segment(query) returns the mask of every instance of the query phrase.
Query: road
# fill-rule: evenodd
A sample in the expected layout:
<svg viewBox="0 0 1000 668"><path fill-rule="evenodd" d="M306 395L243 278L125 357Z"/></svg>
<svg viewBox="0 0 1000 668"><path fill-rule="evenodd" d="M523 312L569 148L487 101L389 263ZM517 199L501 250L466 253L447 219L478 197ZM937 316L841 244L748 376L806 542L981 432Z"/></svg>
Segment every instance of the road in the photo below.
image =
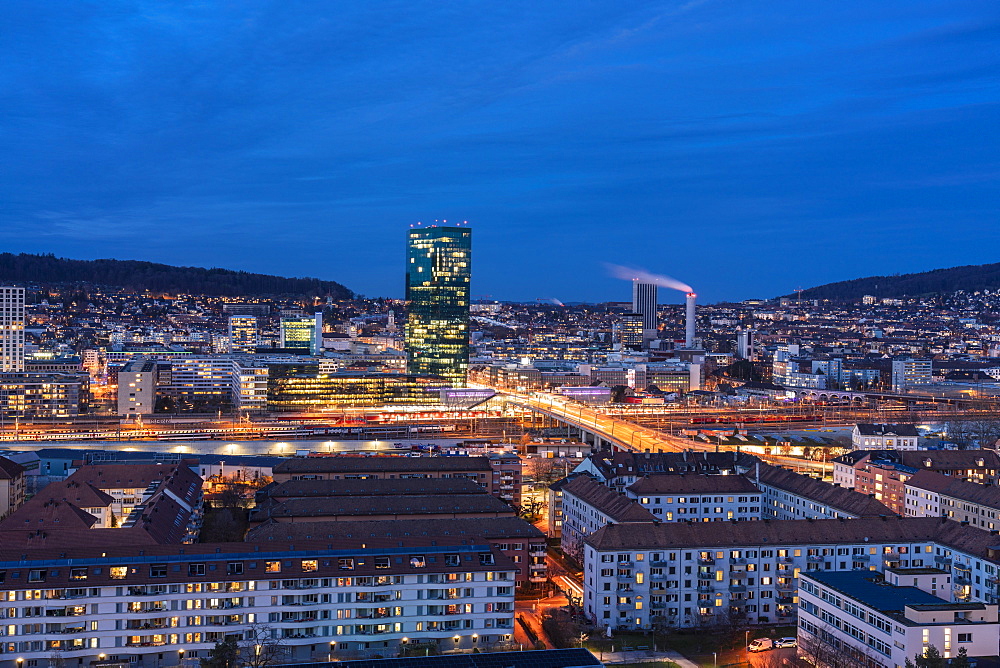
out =
<svg viewBox="0 0 1000 668"><path fill-rule="evenodd" d="M688 450L715 452L718 446L679 437L613 417L579 403L571 402L555 395L527 394L506 391L502 393L508 401L531 409L569 424L598 434L604 439L624 449L642 452L677 452ZM832 474L832 463L775 455L756 455L763 460L798 470L816 472L826 476Z"/></svg>

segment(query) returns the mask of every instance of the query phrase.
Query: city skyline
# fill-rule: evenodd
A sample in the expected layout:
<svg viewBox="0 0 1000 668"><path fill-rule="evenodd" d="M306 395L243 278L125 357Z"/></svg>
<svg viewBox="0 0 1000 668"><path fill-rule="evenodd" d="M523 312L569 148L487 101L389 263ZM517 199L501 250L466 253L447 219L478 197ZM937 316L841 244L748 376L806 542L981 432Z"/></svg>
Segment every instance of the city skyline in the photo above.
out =
<svg viewBox="0 0 1000 668"><path fill-rule="evenodd" d="M7 131L0 142L9 160L1 196L0 243L7 250L90 258L111 256L333 279L365 295L399 296L397 229L417 221L466 220L477 227L477 271L472 293L532 301L539 289L561 301L627 299L627 289L602 273L602 262L643 266L690 282L705 302L774 296L834 280L994 261L997 248L997 88L990 83L998 61L997 16L989 4L963 2L877 3L810 9L784 2L753 6L677 1L629 7L597 2L572 13L533 5L458 9L418 3L402 11L388 4L325 8L271 4L186 7L81 6L58 12L50 6L16 1L4 6Z"/></svg>

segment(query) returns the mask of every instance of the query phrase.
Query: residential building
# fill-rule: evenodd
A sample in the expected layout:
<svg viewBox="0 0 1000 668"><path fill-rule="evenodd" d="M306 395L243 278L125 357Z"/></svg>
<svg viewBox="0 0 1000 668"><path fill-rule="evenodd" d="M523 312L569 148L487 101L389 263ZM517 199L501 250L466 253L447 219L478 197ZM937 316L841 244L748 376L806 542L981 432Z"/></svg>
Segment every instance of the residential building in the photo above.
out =
<svg viewBox="0 0 1000 668"><path fill-rule="evenodd" d="M891 361L891 386L893 392L905 392L910 389L918 388L923 385L927 385L933 382L932 360L905 358Z"/></svg>
<svg viewBox="0 0 1000 668"><path fill-rule="evenodd" d="M367 479L412 479L467 478L476 481L491 494L501 499L506 491L500 487L506 483L506 478L513 479L512 460L501 459L495 468L492 458L484 456L459 456L414 458L402 456L370 456L332 455L288 459L274 467L274 481L321 479L336 480ZM520 496L515 496L515 503L519 503Z"/></svg>
<svg viewBox="0 0 1000 668"><path fill-rule="evenodd" d="M929 470L946 475L988 484L1000 484L1000 456L996 451L987 449L975 450L930 450L908 451L887 450L877 451L855 451L834 460L834 482L841 481L844 487L849 480L852 486L857 484L857 471L863 468L870 473L882 467L887 471L896 469ZM866 493L874 493L870 488Z"/></svg>
<svg viewBox="0 0 1000 668"><path fill-rule="evenodd" d="M914 468L892 460L869 458L860 464L855 471L855 481L854 490L861 494L869 496L883 503L895 513L901 515L905 514L906 482L918 470Z"/></svg>
<svg viewBox="0 0 1000 668"><path fill-rule="evenodd" d="M359 520L446 519L515 517L515 511L510 505L480 490L474 494L457 494L436 496L418 495L402 495L359 497L348 497L336 496L293 499L256 508L251 512L250 521L252 527L267 521L294 523L299 522L330 522Z"/></svg>
<svg viewBox="0 0 1000 668"><path fill-rule="evenodd" d="M850 489L840 487L779 467L758 463L749 478L763 495L762 503L763 517L781 520L806 519L825 519L891 516L897 514L878 500Z"/></svg>
<svg viewBox="0 0 1000 668"><path fill-rule="evenodd" d="M52 374L0 373L0 411L6 420L17 418L51 418L66 417L86 413L89 405L89 377L86 373L78 374Z"/></svg>
<svg viewBox="0 0 1000 668"><path fill-rule="evenodd" d="M118 390L117 395L118 415L124 417L134 417L154 414L156 406L158 370L158 363L154 360L140 358L128 361L118 374Z"/></svg>
<svg viewBox="0 0 1000 668"><path fill-rule="evenodd" d="M442 376L455 386L465 386L469 362L469 313L471 282L471 229L457 226L435 226L426 228L414 228L409 231L407 241L406 299L408 306L408 315L405 330L405 346L408 357L408 370L409 374Z"/></svg>
<svg viewBox="0 0 1000 668"><path fill-rule="evenodd" d="M631 451L609 451L605 450L588 457L576 467L574 471L586 472L602 483L621 491L644 476L662 474L686 474L703 473L711 475L728 475L744 473L752 470L758 459L754 456L732 451L728 452L687 451L677 452L642 453Z"/></svg>
<svg viewBox="0 0 1000 668"><path fill-rule="evenodd" d="M562 507L563 521L560 542L563 552L576 559L582 561L584 539L611 523L651 522L657 519L651 512L635 501L598 482L589 476L581 475L562 486Z"/></svg>
<svg viewBox="0 0 1000 668"><path fill-rule="evenodd" d="M800 577L797 644L800 651L818 665L831 665L836 657L862 665L891 667L904 665L933 645L946 660L955 657L962 648L971 657L996 656L1000 627L997 605L978 602L953 603L910 583L943 582L949 577L943 570L929 568L914 569L887 569L885 575L861 571L839 572L803 572Z"/></svg>
<svg viewBox="0 0 1000 668"><path fill-rule="evenodd" d="M856 424L852 433L852 445L855 450L918 450L919 434L913 424Z"/></svg>
<svg viewBox="0 0 1000 668"><path fill-rule="evenodd" d="M49 545L125 545L192 542L197 539L202 517L202 479L184 463L178 464L98 464L81 466L64 480L50 483L0 523L0 544L12 547L19 544L32 549Z"/></svg>
<svg viewBox="0 0 1000 668"><path fill-rule="evenodd" d="M547 580L546 552L547 548L544 534L525 520L514 517L491 518L431 519L325 522L268 522L250 530L246 538L247 542L262 543L275 541L328 540L335 544L362 536L384 540L395 539L407 539L412 536L419 536L424 539L433 538L440 544L464 540L489 543L517 564L516 585L537 585ZM336 481L342 485L348 481Z"/></svg>
<svg viewBox="0 0 1000 668"><path fill-rule="evenodd" d="M230 636L245 644L278 644L288 663L395 654L406 644L443 650L483 648L511 641L516 565L492 544L466 539L445 542L416 537L381 539L364 536L341 540L334 548L328 541L202 544L178 546L76 547L71 544L25 554L23 549L0 548L0 593L4 598L7 623L0 647L0 664L41 665L55 654L65 662L123 664L146 668L205 658L216 643Z"/></svg>
<svg viewBox="0 0 1000 668"><path fill-rule="evenodd" d="M24 503L26 487L26 468L20 464L4 457L0 457L0 520L6 517L17 509Z"/></svg>
<svg viewBox="0 0 1000 668"><path fill-rule="evenodd" d="M795 618L799 573L858 570L867 572L901 568L942 568L939 594L948 601L998 603L998 571L1000 551L993 533L938 518L883 518L765 521L757 522L611 523L584 539L584 612L598 625L622 629L647 629L659 624L684 627L730 623L754 624L790 620Z"/></svg>
<svg viewBox="0 0 1000 668"><path fill-rule="evenodd" d="M906 516L925 517L945 517L990 531L1000 531L1000 487L965 481L955 477L946 476L932 471L919 470L905 482L905 512Z"/></svg>
<svg viewBox="0 0 1000 668"><path fill-rule="evenodd" d="M741 521L760 520L762 515L762 493L750 480L742 476L696 474L660 475L644 476L625 490L626 496L636 501L660 520L667 522L694 521L699 522L736 520Z"/></svg>
<svg viewBox="0 0 1000 668"><path fill-rule="evenodd" d="M25 351L25 291L24 287L4 286L0 285L0 373L20 373L25 371L24 365Z"/></svg>

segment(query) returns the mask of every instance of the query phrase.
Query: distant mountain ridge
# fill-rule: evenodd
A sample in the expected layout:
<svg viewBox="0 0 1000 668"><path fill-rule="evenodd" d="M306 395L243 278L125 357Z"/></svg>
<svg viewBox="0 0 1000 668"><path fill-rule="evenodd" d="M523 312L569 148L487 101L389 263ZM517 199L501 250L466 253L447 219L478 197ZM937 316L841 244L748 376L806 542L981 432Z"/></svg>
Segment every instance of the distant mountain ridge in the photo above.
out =
<svg viewBox="0 0 1000 668"><path fill-rule="evenodd" d="M888 276L875 276L825 284L802 291L802 298L815 299L848 300L859 299L866 295L891 298L919 296L956 292L960 290L969 292L1000 289L1000 263L979 265L969 265L908 274Z"/></svg>
<svg viewBox="0 0 1000 668"><path fill-rule="evenodd" d="M355 294L340 283L312 278L292 278L224 269L177 266L143 261L106 259L90 260L78 260L59 258L52 254L47 255L0 253L0 282L14 282L45 285L60 284L91 284L158 293L175 294L179 293L218 296L329 296L335 299L351 299Z"/></svg>

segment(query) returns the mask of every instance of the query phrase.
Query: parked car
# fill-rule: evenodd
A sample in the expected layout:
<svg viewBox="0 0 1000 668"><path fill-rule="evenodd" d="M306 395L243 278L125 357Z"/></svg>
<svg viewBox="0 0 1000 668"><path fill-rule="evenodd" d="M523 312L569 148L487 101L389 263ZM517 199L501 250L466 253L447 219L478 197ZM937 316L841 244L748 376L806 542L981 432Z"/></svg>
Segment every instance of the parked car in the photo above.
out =
<svg viewBox="0 0 1000 668"><path fill-rule="evenodd" d="M797 646L796 637L782 637L784 638L779 638L774 641L774 648L793 648Z"/></svg>
<svg viewBox="0 0 1000 668"><path fill-rule="evenodd" d="M774 643L771 638L758 638L751 641L747 648L748 652L758 652L773 649Z"/></svg>

